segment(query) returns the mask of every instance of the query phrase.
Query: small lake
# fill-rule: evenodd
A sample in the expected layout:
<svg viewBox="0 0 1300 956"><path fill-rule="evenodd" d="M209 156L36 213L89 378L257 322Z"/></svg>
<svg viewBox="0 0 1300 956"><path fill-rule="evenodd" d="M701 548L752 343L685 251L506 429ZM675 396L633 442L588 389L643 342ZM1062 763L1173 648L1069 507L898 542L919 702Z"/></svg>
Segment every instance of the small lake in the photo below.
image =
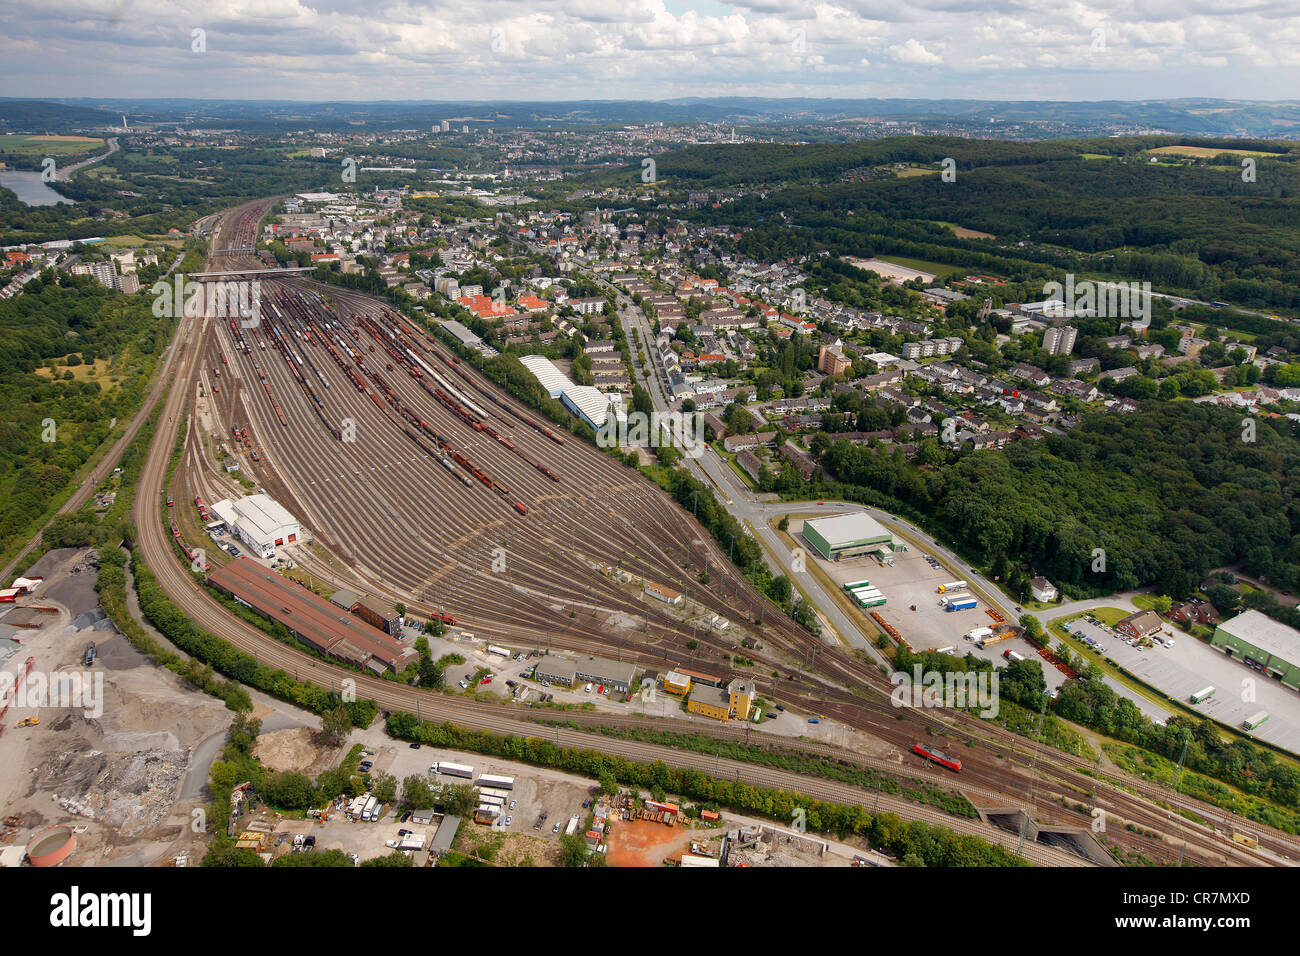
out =
<svg viewBox="0 0 1300 956"><path fill-rule="evenodd" d="M47 206L62 203L75 204L75 201L62 196L41 179L41 171L0 170L0 186L15 192L20 201L29 206Z"/></svg>

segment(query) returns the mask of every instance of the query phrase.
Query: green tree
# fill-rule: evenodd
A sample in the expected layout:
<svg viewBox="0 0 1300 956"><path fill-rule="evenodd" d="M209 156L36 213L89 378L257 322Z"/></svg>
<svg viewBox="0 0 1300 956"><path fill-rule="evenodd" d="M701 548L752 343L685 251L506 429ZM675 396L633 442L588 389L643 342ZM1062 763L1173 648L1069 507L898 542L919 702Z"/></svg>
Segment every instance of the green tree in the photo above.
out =
<svg viewBox="0 0 1300 956"><path fill-rule="evenodd" d="M402 804L406 807L412 809L430 809L434 807L436 802L435 795L426 777L418 775L410 775L402 781Z"/></svg>
<svg viewBox="0 0 1300 956"><path fill-rule="evenodd" d="M323 712L321 716L321 729L325 737L336 745L348 737L353 728L351 712L346 705L341 705Z"/></svg>
<svg viewBox="0 0 1300 956"><path fill-rule="evenodd" d="M371 792L381 803L390 804L396 802L398 784L396 778L391 774L381 771L377 771L371 775Z"/></svg>
<svg viewBox="0 0 1300 956"><path fill-rule="evenodd" d="M262 784L262 794L269 805L282 809L295 810L309 808L314 801L314 788L311 780L304 774L286 771L272 774Z"/></svg>

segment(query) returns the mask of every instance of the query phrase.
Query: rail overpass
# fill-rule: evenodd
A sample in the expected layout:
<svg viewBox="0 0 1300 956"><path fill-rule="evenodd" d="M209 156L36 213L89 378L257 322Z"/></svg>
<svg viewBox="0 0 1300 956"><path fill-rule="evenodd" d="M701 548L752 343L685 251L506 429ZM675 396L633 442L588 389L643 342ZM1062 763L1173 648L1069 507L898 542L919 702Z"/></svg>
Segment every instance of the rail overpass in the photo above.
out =
<svg viewBox="0 0 1300 956"><path fill-rule="evenodd" d="M314 267L296 266L291 267L237 270L233 269L188 273L188 277L194 279L201 279L222 276L276 276L314 271Z"/></svg>

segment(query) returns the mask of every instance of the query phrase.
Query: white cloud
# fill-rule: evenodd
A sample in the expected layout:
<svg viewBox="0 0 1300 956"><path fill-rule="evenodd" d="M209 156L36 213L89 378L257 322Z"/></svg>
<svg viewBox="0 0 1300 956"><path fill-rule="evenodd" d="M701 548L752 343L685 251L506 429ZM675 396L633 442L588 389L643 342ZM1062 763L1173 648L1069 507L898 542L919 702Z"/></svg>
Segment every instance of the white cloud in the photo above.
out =
<svg viewBox="0 0 1300 956"><path fill-rule="evenodd" d="M900 45L891 46L888 51L894 59L902 63L918 65L936 65L943 62L942 57L927 50L923 44L913 38Z"/></svg>
<svg viewBox="0 0 1300 956"><path fill-rule="evenodd" d="M23 96L169 96L321 99L648 98L721 95L901 96L1083 99L1175 96L1276 97L1300 82L1300 28L1292 0L909 0L559 0L436 0L43 0L38 17L13 3L0 12L0 60L6 63L6 93ZM190 30L207 30L208 53L191 53ZM1094 29L1106 29L1106 50L1092 51ZM504 43L492 49L493 28ZM892 62L890 72L871 65Z"/></svg>

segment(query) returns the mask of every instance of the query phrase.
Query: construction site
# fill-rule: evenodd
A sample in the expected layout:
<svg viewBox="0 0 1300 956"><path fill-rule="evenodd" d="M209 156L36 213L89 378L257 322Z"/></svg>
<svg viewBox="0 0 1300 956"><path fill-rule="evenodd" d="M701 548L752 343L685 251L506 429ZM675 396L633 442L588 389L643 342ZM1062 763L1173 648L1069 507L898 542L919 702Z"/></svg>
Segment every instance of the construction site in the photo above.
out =
<svg viewBox="0 0 1300 956"><path fill-rule="evenodd" d="M1 665L10 673L16 660L21 660L21 680L13 685L0 732L0 763L29 769L27 773L7 776L0 786L0 845L5 865L21 864L24 844L50 826L65 826L75 835L75 846L67 857L71 864L147 865L201 848L204 840L191 830L191 811L201 806L207 771L190 774L195 748L206 739L223 736L230 715L221 702L190 687L169 671L155 667L103 621L94 592L93 551L51 551L28 574L45 578L40 589L19 599L16 609L38 614L42 628L22 627L20 652ZM94 662L87 667L87 646L94 643ZM82 693L70 696L68 689L75 678ZM12 610L0 618L0 626L7 626ZM34 609L52 606L52 613Z"/></svg>

